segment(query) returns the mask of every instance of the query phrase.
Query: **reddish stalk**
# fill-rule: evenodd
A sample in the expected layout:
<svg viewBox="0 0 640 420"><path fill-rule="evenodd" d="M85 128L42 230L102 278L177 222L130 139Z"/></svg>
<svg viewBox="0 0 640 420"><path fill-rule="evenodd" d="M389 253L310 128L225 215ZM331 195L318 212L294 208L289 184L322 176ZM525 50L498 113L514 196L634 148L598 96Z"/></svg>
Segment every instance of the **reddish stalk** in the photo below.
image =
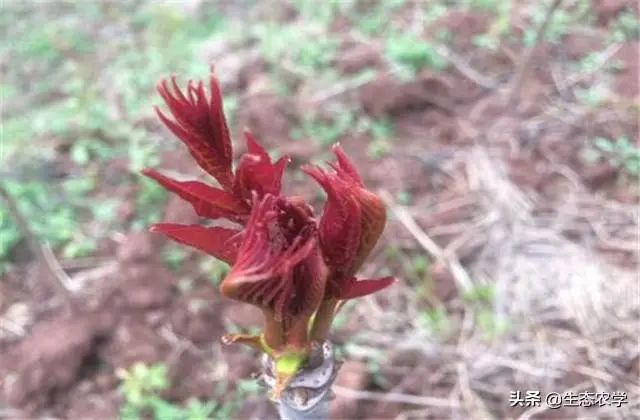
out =
<svg viewBox="0 0 640 420"><path fill-rule="evenodd" d="M310 336L311 340L317 342L322 343L327 339L335 313L336 307L339 299L331 298L323 301L318 310L312 325Z"/></svg>

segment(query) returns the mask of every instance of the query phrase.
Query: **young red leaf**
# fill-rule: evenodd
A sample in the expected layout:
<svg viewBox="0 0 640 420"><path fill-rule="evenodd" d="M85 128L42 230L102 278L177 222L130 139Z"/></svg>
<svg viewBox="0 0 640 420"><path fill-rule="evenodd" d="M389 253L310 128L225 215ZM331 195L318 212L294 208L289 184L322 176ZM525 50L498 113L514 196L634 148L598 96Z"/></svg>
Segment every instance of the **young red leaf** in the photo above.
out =
<svg viewBox="0 0 640 420"><path fill-rule="evenodd" d="M328 198L325 205L319 228L321 234L320 239L325 259L332 267L341 268L348 271L355 260L360 241L362 228L361 221L361 210L359 204L349 192L349 185L345 183L334 174L329 174L317 167L307 167L302 169L317 181L327 193Z"/></svg>
<svg viewBox="0 0 640 420"><path fill-rule="evenodd" d="M230 298L249 303L274 312L276 319L280 320L302 314L311 315L322 299L325 277L317 244L315 225L312 219L308 219L306 224L300 225L288 216L287 207L283 199L268 194L260 201L254 203L237 259L231 271L221 284L221 293Z"/></svg>
<svg viewBox="0 0 640 420"><path fill-rule="evenodd" d="M158 90L170 110L170 117L156 108L160 119L187 147L199 166L218 180L223 189L215 188L199 181L177 181L150 169L143 173L191 204L198 215L210 218L226 218L243 224L243 230L166 223L154 225L152 231L161 232L174 240L208 253L233 265L220 287L223 295L262 308L265 318L265 327L259 337L235 337L235 341L244 341L266 351L277 359L294 354L301 364L307 356L312 340L325 340L339 300L363 296L380 290L394 282L393 278L357 280L354 276L377 241L385 224L386 214L384 206L377 196L366 189L354 165L339 145L333 147L336 159L328 172L313 166L304 170L326 190L328 198L320 222L315 219L312 207L301 197L285 197L281 196L282 178L289 159L285 156L274 163L266 151L249 132L245 132L247 151L240 159L234 174L232 170L232 148L223 110L220 86L212 73L207 94L204 83L188 82L185 89L180 89L174 77L158 84ZM296 373L294 368L284 373L291 377Z"/></svg>
<svg viewBox="0 0 640 420"><path fill-rule="evenodd" d="M280 195L282 177L289 159L287 156L283 157L274 164L271 159L262 146L259 145L251 133L245 132L247 143L247 153L243 155L236 170L233 193L250 201L253 192L257 193L259 198L267 194L271 194L276 196Z"/></svg>
<svg viewBox="0 0 640 420"><path fill-rule="evenodd" d="M371 251L383 230L386 219L386 210L381 200L374 194L364 188L361 178L354 166L340 146L335 146L333 149L338 161L329 165L335 170L332 174L315 167L308 167L304 169L306 173L313 177L327 193L327 201L319 225L320 240L324 258L330 270L326 299L342 295L349 280L355 274Z"/></svg>
<svg viewBox="0 0 640 420"><path fill-rule="evenodd" d="M242 235L240 231L236 230L219 227L206 227L198 225L185 225L170 223L160 223L152 226L150 230L153 232L159 232L178 242L200 250L221 260L229 264L233 264L235 262Z"/></svg>
<svg viewBox="0 0 640 420"><path fill-rule="evenodd" d="M350 159L346 154L342 148L340 144L335 144L332 148L332 150L336 156L337 163L329 165L336 171L338 176L342 179L348 180L357 185L361 187L364 187L362 180L355 166Z"/></svg>
<svg viewBox="0 0 640 420"><path fill-rule="evenodd" d="M386 277L378 279L370 279L358 280L354 277L344 279L339 293L336 297L339 299L349 299L356 298L371 294L381 290L389 286L395 282L394 277Z"/></svg>
<svg viewBox="0 0 640 420"><path fill-rule="evenodd" d="M235 221L239 221L249 214L249 208L247 204L233 195L225 191L208 185L198 181L178 181L170 178L152 169L144 169L143 174L153 179L168 190L178 195L192 205L195 211L199 216L214 219L222 217Z"/></svg>
<svg viewBox="0 0 640 420"><path fill-rule="evenodd" d="M233 183L233 177L231 169L232 161L232 151L230 137L223 110L221 93L216 77L211 73L210 80L210 99L208 100L202 81L196 86L190 81L186 87L186 96L177 84L175 77L171 77L171 87L165 79L158 85L157 90L163 98L175 120L171 120L156 107L156 112L163 123L186 145L200 167L217 179L224 189L229 191Z"/></svg>

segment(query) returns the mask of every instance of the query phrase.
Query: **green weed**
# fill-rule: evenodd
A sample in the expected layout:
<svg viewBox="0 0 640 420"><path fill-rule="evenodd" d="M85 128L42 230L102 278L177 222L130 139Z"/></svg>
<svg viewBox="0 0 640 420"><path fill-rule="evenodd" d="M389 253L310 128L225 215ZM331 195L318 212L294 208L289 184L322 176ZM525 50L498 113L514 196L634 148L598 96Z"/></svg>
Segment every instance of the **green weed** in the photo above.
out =
<svg viewBox="0 0 640 420"><path fill-rule="evenodd" d="M589 107L593 108L597 108L602 105L605 101L610 95L610 92L607 86L603 84L595 84L589 87L581 88L576 88L574 91L576 96L579 101L585 104Z"/></svg>
<svg viewBox="0 0 640 420"><path fill-rule="evenodd" d="M294 139L310 139L318 141L323 146L329 146L333 144L346 134L348 130L354 126L354 117L352 113L347 111L337 113L330 119L320 119L317 115L311 114L306 115L299 127L292 129L291 136Z"/></svg>
<svg viewBox="0 0 640 420"><path fill-rule="evenodd" d="M220 34L223 27L222 17L210 9L194 18L167 3L153 3L123 0L107 10L95 2L72 3L53 1L38 5L27 2L9 2L0 17L0 28L7 36L0 41L0 52L4 59L15 64L8 68L0 88L3 104L2 162L12 162L6 179L20 179L19 185L9 185L40 239L62 249L63 255L70 258L90 253L99 237L112 227L128 228L115 219L118 201L112 197L93 198L105 162L115 159L127 159L132 173L157 162L161 137L148 134L148 124L142 123L152 116L151 104L158 103L154 86L159 79L173 72L204 76L208 73L207 63L193 58L205 42ZM163 196L149 184L141 184L142 196L138 198L138 211L133 226L140 228L157 217L163 203ZM3 262L21 237L8 218L0 209L0 233L3 237L0 258ZM68 156L73 167L73 176L52 182L47 168L57 166L64 155ZM125 173L107 182L115 186L122 183L145 182ZM99 226L89 226L89 219L97 221Z"/></svg>
<svg viewBox="0 0 640 420"><path fill-rule="evenodd" d="M162 258L164 263L173 271L177 271L181 268L184 261L188 256L188 251L183 247L176 245L172 244L168 244L162 251Z"/></svg>
<svg viewBox="0 0 640 420"><path fill-rule="evenodd" d="M320 2L309 0L293 0L293 4L300 14L305 20L317 22L326 27L332 23L338 15L347 11L352 7L355 1L345 0L327 0Z"/></svg>
<svg viewBox="0 0 640 420"><path fill-rule="evenodd" d="M628 137L622 136L615 140L599 137L594 140L595 149L615 167L619 168L624 171L627 175L634 176L640 175L640 149L631 142Z"/></svg>
<svg viewBox="0 0 640 420"><path fill-rule="evenodd" d="M472 7L483 9L495 14L495 19L491 24L487 32L483 34L475 36L472 40L473 44L478 47L496 50L499 46L503 38L510 34L511 15L512 1L497 1L483 0L481 1L471 1L468 7Z"/></svg>
<svg viewBox="0 0 640 420"><path fill-rule="evenodd" d="M484 285L477 285L469 290L465 291L462 297L467 301L471 303L482 304L488 304L492 303L495 295L495 290L494 286L490 284Z"/></svg>
<svg viewBox="0 0 640 420"><path fill-rule="evenodd" d="M139 184L140 189L136 197L137 218L131 226L135 229L140 230L145 228L154 222L161 219L161 215L167 196L166 190L153 181L149 179L141 177Z"/></svg>
<svg viewBox="0 0 640 420"><path fill-rule="evenodd" d="M409 33L396 33L387 39L385 51L388 58L392 64L397 67L400 77L409 78L413 78L421 69L426 68L437 70L444 70L447 66L447 62L437 51L434 45L426 41L420 39L414 35Z"/></svg>
<svg viewBox="0 0 640 420"><path fill-rule="evenodd" d="M122 420L136 420L150 417L159 420L198 420L218 418L224 418L216 415L219 404L213 401L204 402L194 398L190 399L184 407L161 398L160 393L170 387L167 366L161 363L155 364L150 366L142 363L136 363L127 370L121 370L117 372L121 382L119 389L124 398L124 403L121 409L120 416Z"/></svg>
<svg viewBox="0 0 640 420"><path fill-rule="evenodd" d="M337 51L338 44L336 39L323 32L322 28L313 25L297 26L290 25L286 26L276 22L266 22L252 26L253 37L258 40L263 57L277 70L281 68L284 62L290 68L297 70L301 75L308 75L312 72L327 68Z"/></svg>
<svg viewBox="0 0 640 420"><path fill-rule="evenodd" d="M636 40L640 39L640 19L636 14L631 11L625 11L619 14L611 26L611 36L614 42L622 42Z"/></svg>
<svg viewBox="0 0 640 420"><path fill-rule="evenodd" d="M559 42L564 36L568 34L573 24L578 23L582 23L589 14L589 5L583 2L579 2L578 7L574 10L570 11L560 8L556 9L551 18L547 26L544 36L544 40L548 42L555 43ZM537 33L547 14L548 2L541 2L535 4L531 19L531 23L525 31L523 38L523 42L525 46L532 46L536 40Z"/></svg>
<svg viewBox="0 0 640 420"><path fill-rule="evenodd" d="M490 341L503 335L509 331L511 327L509 320L496 314L494 309L495 285L491 284L479 284L464 293L462 297L467 304L468 309L472 310L477 328L485 340Z"/></svg>
<svg viewBox="0 0 640 420"><path fill-rule="evenodd" d="M60 184L46 185L40 182L28 181L6 180L2 185L16 202L18 209L26 220L30 223L30 227L37 238L47 242L53 247L68 243L78 236L75 227L78 214L78 209L65 205L70 200L77 199L77 196L70 195L69 192L73 192L68 185ZM0 209L0 238L0 271L9 268L9 258L11 250L21 240L21 235L4 204Z"/></svg>
<svg viewBox="0 0 640 420"><path fill-rule="evenodd" d="M349 10L349 14L356 28L365 35L384 34L388 31L391 25L391 20L389 16L406 4L406 0L380 0L375 2L363 2L362 7L353 7Z"/></svg>
<svg viewBox="0 0 640 420"><path fill-rule="evenodd" d="M399 247L397 245L393 244L388 244L385 248L385 258L391 261L396 261L400 260L401 255L401 251Z"/></svg>
<svg viewBox="0 0 640 420"><path fill-rule="evenodd" d="M417 255L412 258L412 270L414 274L418 277L422 277L428 274L429 270L430 262L428 258L423 255Z"/></svg>
<svg viewBox="0 0 640 420"><path fill-rule="evenodd" d="M612 58L604 57L602 51L596 51L588 54L579 61L577 65L580 72L585 73L592 73L601 69L605 71L617 71L622 69L624 65L620 60L610 59Z"/></svg>
<svg viewBox="0 0 640 420"><path fill-rule="evenodd" d="M491 308L479 308L475 313L475 321L485 340L490 341L503 335L509 331L511 327L509 320L497 316Z"/></svg>
<svg viewBox="0 0 640 420"><path fill-rule="evenodd" d="M367 147L367 154L372 158L381 158L387 155L391 151L392 145L392 139L394 132L394 126L392 120L384 118L386 119L378 119L369 121L367 129L368 132L371 137L371 140Z"/></svg>
<svg viewBox="0 0 640 420"><path fill-rule="evenodd" d="M408 191L403 190L396 193L395 196L397 202L402 205L410 205L412 201L412 196L410 192Z"/></svg>
<svg viewBox="0 0 640 420"><path fill-rule="evenodd" d="M229 267L227 264L216 259L207 257L208 258L203 258L200 262L200 272L204 273L209 281L217 287L229 271Z"/></svg>
<svg viewBox="0 0 640 420"><path fill-rule="evenodd" d="M448 10L447 6L441 3L425 2L424 7L424 18L425 26L435 22L442 17L445 16Z"/></svg>
<svg viewBox="0 0 640 420"><path fill-rule="evenodd" d="M421 315L419 322L422 326L443 337L448 335L451 331L451 324L446 309L443 307L438 307L433 309L424 310Z"/></svg>

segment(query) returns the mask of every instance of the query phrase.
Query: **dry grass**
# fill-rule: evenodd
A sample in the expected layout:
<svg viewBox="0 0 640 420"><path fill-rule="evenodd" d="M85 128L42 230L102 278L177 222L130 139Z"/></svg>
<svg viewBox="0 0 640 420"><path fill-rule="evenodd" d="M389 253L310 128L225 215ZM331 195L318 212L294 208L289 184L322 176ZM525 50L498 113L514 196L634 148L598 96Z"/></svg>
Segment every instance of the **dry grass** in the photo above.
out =
<svg viewBox="0 0 640 420"><path fill-rule="evenodd" d="M608 407L577 408L568 415L595 418L632 418L640 415L640 387L635 374L629 370L638 359L640 294L636 274L607 264L596 250L614 244L619 247L633 243L638 226L635 208L585 194L578 190L568 195L564 205L536 216L535 209L542 207L539 198L523 192L507 178L498 156L489 156L487 150L479 146L451 158L463 162L469 197L477 197L477 212L459 237L449 243L454 245L442 250L412 219L411 214L421 209L407 209L390 202L397 223L405 227L434 260L444 260L451 270L461 295L479 285L492 285L494 294L490 309L494 326L505 325L505 329L489 335L478 321L477 306L456 300L448 304L449 313L460 313L449 318L451 334L443 338L418 322L423 305L409 287L398 287L391 290L394 309L384 309L373 300L356 308L359 318L379 334L364 337L357 343L361 356L376 355L376 348L389 348L389 354L408 349L420 351L428 360L437 360L438 369L429 373L423 382L432 386L451 384L447 404L438 399L421 401L391 390L392 394L350 395L354 398L388 400L388 395L396 395L396 401L427 408L405 412L397 418L449 417L454 418L503 418L514 414L507 411L510 390L541 390L543 396L549 392L627 392L629 403L620 408ZM563 228L576 222L576 207L589 203L589 211L579 213L579 218L593 217L592 223L600 233L592 242L571 242L562 234ZM474 238L482 241L483 245L470 264L463 268L456 257L455 248ZM544 404L519 414L522 419L544 414Z"/></svg>

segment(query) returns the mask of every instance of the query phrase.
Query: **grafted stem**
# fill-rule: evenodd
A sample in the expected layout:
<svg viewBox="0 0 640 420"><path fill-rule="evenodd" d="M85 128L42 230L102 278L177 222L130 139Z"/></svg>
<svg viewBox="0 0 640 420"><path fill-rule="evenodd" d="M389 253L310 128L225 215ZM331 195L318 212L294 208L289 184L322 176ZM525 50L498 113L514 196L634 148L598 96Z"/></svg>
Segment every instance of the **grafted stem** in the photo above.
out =
<svg viewBox="0 0 640 420"><path fill-rule="evenodd" d="M331 389L340 365L335 360L330 342L326 341L321 345L315 345L305 365L301 367L285 389L276 395L272 392L269 392L282 420L323 420L328 419L329 411L329 402L332 396ZM275 371L275 360L264 354L263 359L263 373L262 378L271 391L278 385Z"/></svg>
<svg viewBox="0 0 640 420"><path fill-rule="evenodd" d="M300 411L286 404L278 403L278 413L281 420L324 420L329 418L329 393L327 393L315 406L308 410L304 411Z"/></svg>

